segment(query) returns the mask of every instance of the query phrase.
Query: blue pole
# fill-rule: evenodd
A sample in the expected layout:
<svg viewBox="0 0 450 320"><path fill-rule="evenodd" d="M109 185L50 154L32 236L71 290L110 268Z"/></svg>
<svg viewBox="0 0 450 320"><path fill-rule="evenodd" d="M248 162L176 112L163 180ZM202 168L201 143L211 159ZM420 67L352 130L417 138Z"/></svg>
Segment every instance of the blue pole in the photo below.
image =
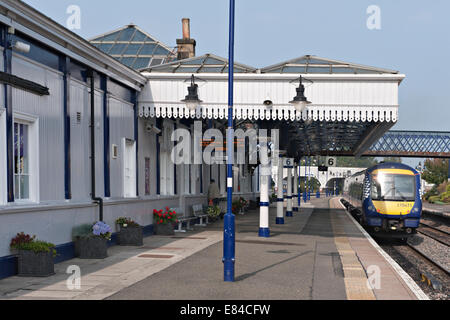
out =
<svg viewBox="0 0 450 320"><path fill-rule="evenodd" d="M450 160L449 158L448 163L449 163L448 170L448 179L450 182Z"/></svg>
<svg viewBox="0 0 450 320"><path fill-rule="evenodd" d="M298 206L300 209L301 205L301 173L301 159L299 160L298 173L298 180L296 182L298 186Z"/></svg>
<svg viewBox="0 0 450 320"><path fill-rule="evenodd" d="M230 0L230 7L229 42L229 76L228 117L227 144L227 212L224 218L224 255L223 259L224 267L224 282L234 282L235 272L235 218L232 212L233 182L233 163L234 149L233 138L234 134L233 111L233 96L234 92L233 88L234 72L234 34L235 12L235 0Z"/></svg>

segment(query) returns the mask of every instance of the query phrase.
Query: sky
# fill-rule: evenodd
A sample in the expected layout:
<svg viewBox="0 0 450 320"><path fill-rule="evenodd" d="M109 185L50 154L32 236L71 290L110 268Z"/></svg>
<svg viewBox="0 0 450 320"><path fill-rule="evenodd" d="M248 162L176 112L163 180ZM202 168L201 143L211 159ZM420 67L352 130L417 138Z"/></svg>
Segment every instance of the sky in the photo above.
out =
<svg viewBox="0 0 450 320"><path fill-rule="evenodd" d="M415 0L340 0L318 0L314 1L296 0L236 0L235 61L256 67L263 67L308 54L333 59L400 71L406 78L400 87L400 119L394 130L450 131L450 19L450 0L419 1ZM77 5L81 10L81 29L72 31L88 39L131 23L136 24L162 42L172 47L176 46L176 39L181 37L181 18L191 18L191 37L197 40L197 55L211 53L224 57L228 57L228 36L229 0L173 0L169 1L141 0L113 1L109 0L26 0L27 3L66 27L68 17L67 8L71 5ZM366 11L370 5L378 6L380 14L380 29L369 30L366 23L373 14Z"/></svg>

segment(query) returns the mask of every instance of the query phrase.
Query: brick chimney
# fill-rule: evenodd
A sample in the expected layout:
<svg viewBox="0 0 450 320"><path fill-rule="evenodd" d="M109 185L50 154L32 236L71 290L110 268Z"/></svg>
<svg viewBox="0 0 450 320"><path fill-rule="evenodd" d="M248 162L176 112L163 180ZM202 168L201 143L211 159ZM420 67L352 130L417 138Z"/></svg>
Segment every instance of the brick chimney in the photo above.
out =
<svg viewBox="0 0 450 320"><path fill-rule="evenodd" d="M183 38L182 39L178 39L176 40L178 49L178 53L177 57L179 61L180 60L195 57L195 52L196 42L195 40L190 38L190 19L186 18L182 18L182 34Z"/></svg>

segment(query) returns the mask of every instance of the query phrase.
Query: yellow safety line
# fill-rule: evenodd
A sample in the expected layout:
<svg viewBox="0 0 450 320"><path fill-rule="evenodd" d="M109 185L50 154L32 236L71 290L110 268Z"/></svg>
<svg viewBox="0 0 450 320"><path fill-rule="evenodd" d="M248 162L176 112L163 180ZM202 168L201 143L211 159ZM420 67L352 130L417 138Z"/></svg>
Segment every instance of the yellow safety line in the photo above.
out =
<svg viewBox="0 0 450 320"><path fill-rule="evenodd" d="M331 214L331 220L336 246L341 259L344 273L344 279L347 297L348 300L377 300L373 292L368 286L368 279L365 271L355 252L351 246L343 226L339 222L338 216Z"/></svg>

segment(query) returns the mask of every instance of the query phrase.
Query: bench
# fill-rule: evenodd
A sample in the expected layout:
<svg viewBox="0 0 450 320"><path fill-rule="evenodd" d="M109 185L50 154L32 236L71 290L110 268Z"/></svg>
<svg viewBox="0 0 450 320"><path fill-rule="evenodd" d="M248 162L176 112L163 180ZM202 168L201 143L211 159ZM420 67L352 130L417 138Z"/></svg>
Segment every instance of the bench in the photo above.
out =
<svg viewBox="0 0 450 320"><path fill-rule="evenodd" d="M177 214L178 223L178 227L175 231L175 232L180 233L185 233L188 229L189 231L193 230L190 225L191 221L196 219L198 218L194 216L186 217L182 211L178 208L173 208L173 209ZM187 226L186 228L187 230L182 229L184 221L185 222L186 222ZM183 216L181 216L182 214L183 214Z"/></svg>
<svg viewBox="0 0 450 320"><path fill-rule="evenodd" d="M195 225L197 226L206 227L208 223L208 218L210 217L206 214L204 214L203 205L199 204L201 205L193 205L192 207L193 213L195 218L200 218L200 223L198 224ZM206 223L204 223L204 219L206 219Z"/></svg>

